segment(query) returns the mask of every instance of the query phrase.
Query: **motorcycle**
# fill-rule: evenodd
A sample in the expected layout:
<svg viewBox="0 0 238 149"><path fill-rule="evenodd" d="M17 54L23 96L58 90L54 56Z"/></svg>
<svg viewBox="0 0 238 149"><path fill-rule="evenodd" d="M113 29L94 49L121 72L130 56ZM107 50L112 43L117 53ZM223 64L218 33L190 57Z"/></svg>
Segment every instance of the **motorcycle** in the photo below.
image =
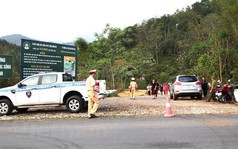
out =
<svg viewBox="0 0 238 149"><path fill-rule="evenodd" d="M223 103L227 103L229 101L233 101L233 92L232 94L233 87L230 83L230 79L229 79L227 84L224 84L221 88L217 88L215 92L215 97L217 100L218 101Z"/></svg>
<svg viewBox="0 0 238 149"><path fill-rule="evenodd" d="M215 99L216 101L220 101L221 99L222 93L221 82L219 79L217 82L217 87L215 91Z"/></svg>

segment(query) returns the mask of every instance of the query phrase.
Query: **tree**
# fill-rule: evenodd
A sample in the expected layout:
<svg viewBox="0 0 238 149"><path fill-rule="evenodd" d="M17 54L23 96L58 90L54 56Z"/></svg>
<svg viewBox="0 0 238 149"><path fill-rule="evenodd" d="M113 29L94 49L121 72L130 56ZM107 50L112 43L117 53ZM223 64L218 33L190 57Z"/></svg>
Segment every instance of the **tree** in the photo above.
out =
<svg viewBox="0 0 238 149"><path fill-rule="evenodd" d="M81 38L77 39L75 42L75 46L77 46L78 50L78 71L77 73L79 78L86 78L86 76L85 76L89 70L87 69L89 61L88 57L89 55L88 48L88 44L85 39Z"/></svg>

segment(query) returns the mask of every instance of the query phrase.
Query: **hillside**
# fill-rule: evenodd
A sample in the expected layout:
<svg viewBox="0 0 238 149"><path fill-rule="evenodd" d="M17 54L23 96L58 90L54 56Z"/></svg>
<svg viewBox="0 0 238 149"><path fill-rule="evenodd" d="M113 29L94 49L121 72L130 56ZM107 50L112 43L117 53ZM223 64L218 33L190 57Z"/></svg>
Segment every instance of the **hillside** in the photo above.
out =
<svg viewBox="0 0 238 149"><path fill-rule="evenodd" d="M11 34L13 35L8 35L0 37L0 39L3 39L10 43L16 44L16 45L20 46L21 44L21 39L27 39L36 40L38 39L33 39L20 34ZM66 43L58 43L61 44L70 45L74 46L74 43L72 42L68 42ZM50 41L45 41L48 42Z"/></svg>
<svg viewBox="0 0 238 149"><path fill-rule="evenodd" d="M16 44L16 45L20 46L21 42L21 40L22 38L27 39L31 39L31 38L24 36L20 34L11 34L13 35L8 35L0 37L0 39L3 39L10 43Z"/></svg>

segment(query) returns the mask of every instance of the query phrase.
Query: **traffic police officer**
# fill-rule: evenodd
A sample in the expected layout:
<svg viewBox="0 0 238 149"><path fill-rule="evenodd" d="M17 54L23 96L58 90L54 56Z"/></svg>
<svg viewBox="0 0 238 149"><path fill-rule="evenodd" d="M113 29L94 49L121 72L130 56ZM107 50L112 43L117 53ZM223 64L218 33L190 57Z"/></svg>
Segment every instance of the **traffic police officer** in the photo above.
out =
<svg viewBox="0 0 238 149"><path fill-rule="evenodd" d="M131 99L135 99L136 90L138 87L137 83L135 82L135 78L133 77L132 76L131 80L129 88L130 88L131 95Z"/></svg>
<svg viewBox="0 0 238 149"><path fill-rule="evenodd" d="M96 70L90 70L89 73L90 74L88 78L86 80L86 86L88 93L88 116L89 118L93 118L98 117L95 114L98 108L99 104L99 99L97 93L97 91L95 89L95 83L94 76L96 72Z"/></svg>

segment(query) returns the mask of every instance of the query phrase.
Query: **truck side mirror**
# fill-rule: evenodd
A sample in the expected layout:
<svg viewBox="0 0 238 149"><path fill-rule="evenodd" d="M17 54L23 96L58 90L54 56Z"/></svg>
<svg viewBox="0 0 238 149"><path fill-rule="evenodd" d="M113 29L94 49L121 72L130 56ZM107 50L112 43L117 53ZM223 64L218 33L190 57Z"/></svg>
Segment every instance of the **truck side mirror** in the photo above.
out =
<svg viewBox="0 0 238 149"><path fill-rule="evenodd" d="M21 88L22 87L22 83L19 83L18 86L18 88Z"/></svg>
<svg viewBox="0 0 238 149"><path fill-rule="evenodd" d="M18 84L18 88L21 88L27 85L20 83Z"/></svg>

